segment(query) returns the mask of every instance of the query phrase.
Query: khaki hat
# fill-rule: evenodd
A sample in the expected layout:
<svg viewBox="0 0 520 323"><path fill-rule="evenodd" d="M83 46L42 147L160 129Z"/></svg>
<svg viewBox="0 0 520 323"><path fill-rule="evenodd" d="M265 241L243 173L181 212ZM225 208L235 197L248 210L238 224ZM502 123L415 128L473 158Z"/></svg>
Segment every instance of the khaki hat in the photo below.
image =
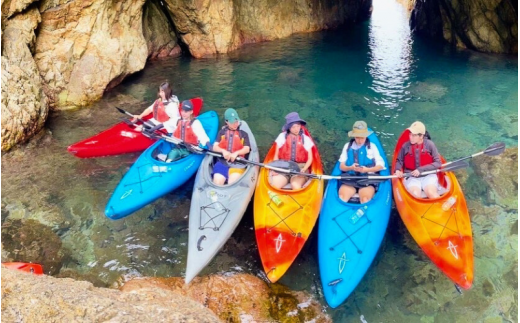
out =
<svg viewBox="0 0 520 323"><path fill-rule="evenodd" d="M412 124L409 128L406 128L413 134L425 134L426 130L425 126L422 122L418 121L417 121L413 123Z"/></svg>
<svg viewBox="0 0 520 323"><path fill-rule="evenodd" d="M363 121L356 121L353 126L353 127L352 131L349 131L348 134L349 137L367 137L373 133L373 131L369 131L367 125L367 123Z"/></svg>

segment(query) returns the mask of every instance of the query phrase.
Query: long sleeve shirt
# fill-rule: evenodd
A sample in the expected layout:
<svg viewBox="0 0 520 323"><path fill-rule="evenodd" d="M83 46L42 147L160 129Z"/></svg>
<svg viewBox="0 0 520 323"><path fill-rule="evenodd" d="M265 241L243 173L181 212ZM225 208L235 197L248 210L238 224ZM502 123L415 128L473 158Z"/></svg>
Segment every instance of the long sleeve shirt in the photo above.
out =
<svg viewBox="0 0 520 323"><path fill-rule="evenodd" d="M434 143L430 140L424 138L424 149L432 155L434 162L430 164L418 167L417 169L421 172L439 169L442 164L438 151ZM410 154L412 150L412 146L409 141L404 143L399 152L396 162L395 170L402 170L404 165L404 159L406 154ZM416 149L415 160L415 165L420 165L420 151ZM407 171L413 171L412 169Z"/></svg>

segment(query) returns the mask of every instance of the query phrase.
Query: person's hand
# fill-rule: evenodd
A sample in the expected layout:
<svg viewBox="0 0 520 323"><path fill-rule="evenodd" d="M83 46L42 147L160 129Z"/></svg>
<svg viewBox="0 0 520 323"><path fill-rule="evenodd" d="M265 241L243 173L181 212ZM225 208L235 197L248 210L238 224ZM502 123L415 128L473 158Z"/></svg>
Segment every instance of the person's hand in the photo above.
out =
<svg viewBox="0 0 520 323"><path fill-rule="evenodd" d="M368 168L364 167L366 166L362 166L361 167L357 167L356 166L355 171L361 173L366 173Z"/></svg>
<svg viewBox="0 0 520 323"><path fill-rule="evenodd" d="M416 177L420 176L421 172L417 169L411 172L412 177L413 176Z"/></svg>
<svg viewBox="0 0 520 323"><path fill-rule="evenodd" d="M355 171L357 167L358 169L359 165L358 163L353 163L350 167L349 165L350 169L350 170L354 170Z"/></svg>
<svg viewBox="0 0 520 323"><path fill-rule="evenodd" d="M403 172L401 170L397 170L396 169L395 174L398 178L402 178L403 176Z"/></svg>
<svg viewBox="0 0 520 323"><path fill-rule="evenodd" d="M229 158L231 162L234 162L235 160L238 156L238 152L235 152L230 154L230 158Z"/></svg>
<svg viewBox="0 0 520 323"><path fill-rule="evenodd" d="M133 118L131 120L132 123L135 123L139 118L139 116L137 115L133 115Z"/></svg>
<svg viewBox="0 0 520 323"><path fill-rule="evenodd" d="M308 170L308 168L304 167L300 169L301 174L302 173L306 173Z"/></svg>
<svg viewBox="0 0 520 323"><path fill-rule="evenodd" d="M222 152L223 158L227 161L229 161L231 157L231 153L229 151L225 150Z"/></svg>

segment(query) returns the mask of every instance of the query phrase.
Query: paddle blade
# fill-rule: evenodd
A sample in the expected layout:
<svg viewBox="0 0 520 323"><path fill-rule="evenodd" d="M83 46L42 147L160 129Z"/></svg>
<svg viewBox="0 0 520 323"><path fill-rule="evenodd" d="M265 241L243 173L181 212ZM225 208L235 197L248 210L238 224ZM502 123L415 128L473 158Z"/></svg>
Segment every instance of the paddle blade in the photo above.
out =
<svg viewBox="0 0 520 323"><path fill-rule="evenodd" d="M485 151L484 149L484 154L488 155L489 156L496 156L504 152L505 148L505 143L503 142L497 142L489 146Z"/></svg>
<svg viewBox="0 0 520 323"><path fill-rule="evenodd" d="M283 160L276 160L267 164L268 165L272 167L287 169L293 172L300 172L300 168L298 166L296 162Z"/></svg>
<svg viewBox="0 0 520 323"><path fill-rule="evenodd" d="M115 108L121 113L124 114L131 116L133 116L133 115L126 111L118 107Z"/></svg>

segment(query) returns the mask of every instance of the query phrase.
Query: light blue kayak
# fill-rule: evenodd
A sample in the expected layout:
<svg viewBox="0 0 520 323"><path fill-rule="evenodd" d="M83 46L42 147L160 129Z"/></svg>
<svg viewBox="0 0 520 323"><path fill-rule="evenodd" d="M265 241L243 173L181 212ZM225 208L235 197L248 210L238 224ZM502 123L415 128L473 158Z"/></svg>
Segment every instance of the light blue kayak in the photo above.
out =
<svg viewBox="0 0 520 323"><path fill-rule="evenodd" d="M196 173L205 155L192 153L186 157L170 163L166 163L157 158L164 158L166 153L170 150L171 144L162 139L144 151L124 176L114 191L105 209L105 215L111 219L119 219L129 215L182 185ZM212 143L213 143L218 131L218 117L215 111L209 111L196 117L201 123Z"/></svg>
<svg viewBox="0 0 520 323"><path fill-rule="evenodd" d="M327 186L322 206L319 220L318 243L319 266L324 295L329 306L335 308L345 301L362 279L375 257L383 239L389 219L391 207L391 180L381 182L374 198L367 203L361 204L353 198L347 203L339 199L338 192L341 183L337 180L330 180ZM372 145L376 145L385 162L386 169L381 171L379 175L389 175L390 171L384 151L374 132L373 133L368 137ZM361 207L364 211L364 215L354 224L349 220ZM332 175L341 175L338 161L334 168Z"/></svg>

